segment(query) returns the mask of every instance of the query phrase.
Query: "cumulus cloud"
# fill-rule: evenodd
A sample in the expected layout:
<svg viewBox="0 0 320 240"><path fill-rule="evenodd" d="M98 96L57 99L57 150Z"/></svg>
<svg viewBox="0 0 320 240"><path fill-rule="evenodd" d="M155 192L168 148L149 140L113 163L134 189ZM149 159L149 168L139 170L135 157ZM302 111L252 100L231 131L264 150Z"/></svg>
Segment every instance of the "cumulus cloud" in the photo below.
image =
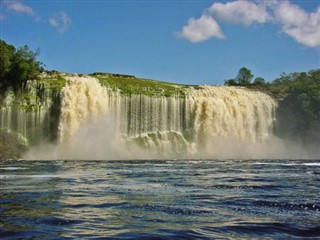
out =
<svg viewBox="0 0 320 240"><path fill-rule="evenodd" d="M207 15L203 15L198 19L190 18L187 25L183 27L182 31L178 33L178 36L186 39L193 43L196 43L201 42L207 40L213 37L222 39L224 36L217 22L212 17Z"/></svg>
<svg viewBox="0 0 320 240"><path fill-rule="evenodd" d="M11 11L19 13L26 14L30 16L35 17L36 15L33 9L30 7L17 0L13 0L9 1L4 1L3 3L6 8L7 9Z"/></svg>
<svg viewBox="0 0 320 240"><path fill-rule="evenodd" d="M58 32L63 33L68 29L71 24L71 21L67 14L61 11L60 12L49 18L49 22L52 27L56 28Z"/></svg>
<svg viewBox="0 0 320 240"><path fill-rule="evenodd" d="M221 21L223 21L235 24L240 24L248 26L254 23L265 23L271 19L271 17L267 12L265 4L255 4L254 2L244 1L235 1L233 2L229 2L224 4L222 3L214 3L208 10L213 16Z"/></svg>
<svg viewBox="0 0 320 240"><path fill-rule="evenodd" d="M320 6L313 12L307 12L298 6L286 0L255 1L237 0L232 2L222 3L215 3L207 9L204 12L199 19L192 18L188 21L187 25L182 28L178 35L188 40L193 43L198 43L213 38L217 38L222 39L224 36L218 22L225 22L231 24L243 25L247 27L253 24L264 24L268 23L272 24L276 24L280 26L282 32L293 38L297 42L308 47L320 47Z"/></svg>
<svg viewBox="0 0 320 240"><path fill-rule="evenodd" d="M278 4L274 9L274 17L278 24L280 24L283 32L287 34L299 43L309 47L320 47L320 5L315 12L308 13L302 9L298 6L291 3L287 1L283 1Z"/></svg>

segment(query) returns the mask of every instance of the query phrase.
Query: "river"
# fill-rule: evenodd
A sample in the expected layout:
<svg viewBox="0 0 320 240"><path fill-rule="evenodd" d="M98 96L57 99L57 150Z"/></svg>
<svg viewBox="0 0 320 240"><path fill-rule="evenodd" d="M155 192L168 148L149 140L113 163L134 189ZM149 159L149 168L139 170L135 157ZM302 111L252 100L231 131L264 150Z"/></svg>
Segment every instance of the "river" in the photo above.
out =
<svg viewBox="0 0 320 240"><path fill-rule="evenodd" d="M237 160L141 160L119 161L62 161L4 161L0 163L1 190L0 195L0 235L2 239L213 239L293 239L320 239L320 160Z"/></svg>

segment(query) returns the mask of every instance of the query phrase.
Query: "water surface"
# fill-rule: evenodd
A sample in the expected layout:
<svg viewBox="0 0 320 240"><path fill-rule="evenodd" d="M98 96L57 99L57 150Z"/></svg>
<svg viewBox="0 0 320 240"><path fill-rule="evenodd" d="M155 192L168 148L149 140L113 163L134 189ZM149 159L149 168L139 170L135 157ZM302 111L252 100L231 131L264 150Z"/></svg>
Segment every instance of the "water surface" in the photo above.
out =
<svg viewBox="0 0 320 240"><path fill-rule="evenodd" d="M37 239L69 239L73 238L106 239L249 239L320 239L320 160L160 160L132 160L130 161L6 161L0 163L0 179L1 183L0 200L0 235L2 239L32 238Z"/></svg>

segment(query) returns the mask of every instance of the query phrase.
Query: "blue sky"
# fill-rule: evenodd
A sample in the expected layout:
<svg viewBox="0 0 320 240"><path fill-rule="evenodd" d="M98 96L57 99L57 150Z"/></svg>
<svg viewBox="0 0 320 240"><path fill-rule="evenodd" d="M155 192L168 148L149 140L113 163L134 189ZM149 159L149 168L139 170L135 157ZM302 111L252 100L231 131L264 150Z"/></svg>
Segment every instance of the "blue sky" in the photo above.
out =
<svg viewBox="0 0 320 240"><path fill-rule="evenodd" d="M111 72L135 75L141 77L186 84L223 84L224 80L235 77L239 69L244 66L252 70L254 75L263 77L269 81L274 80L283 72L307 71L311 69L320 68L320 0L289 1L285 0L251 1L169 0L64 0L1 0L1 39L17 47L28 45L32 50L41 49L39 59L46 64L48 70L56 70L73 73Z"/></svg>

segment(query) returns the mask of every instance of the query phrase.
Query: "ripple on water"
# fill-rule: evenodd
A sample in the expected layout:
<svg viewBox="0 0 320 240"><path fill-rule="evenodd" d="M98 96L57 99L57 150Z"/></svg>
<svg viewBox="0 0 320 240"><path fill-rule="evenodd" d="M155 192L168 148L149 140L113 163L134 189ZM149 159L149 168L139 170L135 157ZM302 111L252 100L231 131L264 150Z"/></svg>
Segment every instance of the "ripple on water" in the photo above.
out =
<svg viewBox="0 0 320 240"><path fill-rule="evenodd" d="M320 204L319 200L320 178L320 161L256 160L228 160L158 161L153 161L53 161L12 162L0 163L1 182L0 201L0 236L5 239L127 239L282 239L299 238L320 239Z"/></svg>

